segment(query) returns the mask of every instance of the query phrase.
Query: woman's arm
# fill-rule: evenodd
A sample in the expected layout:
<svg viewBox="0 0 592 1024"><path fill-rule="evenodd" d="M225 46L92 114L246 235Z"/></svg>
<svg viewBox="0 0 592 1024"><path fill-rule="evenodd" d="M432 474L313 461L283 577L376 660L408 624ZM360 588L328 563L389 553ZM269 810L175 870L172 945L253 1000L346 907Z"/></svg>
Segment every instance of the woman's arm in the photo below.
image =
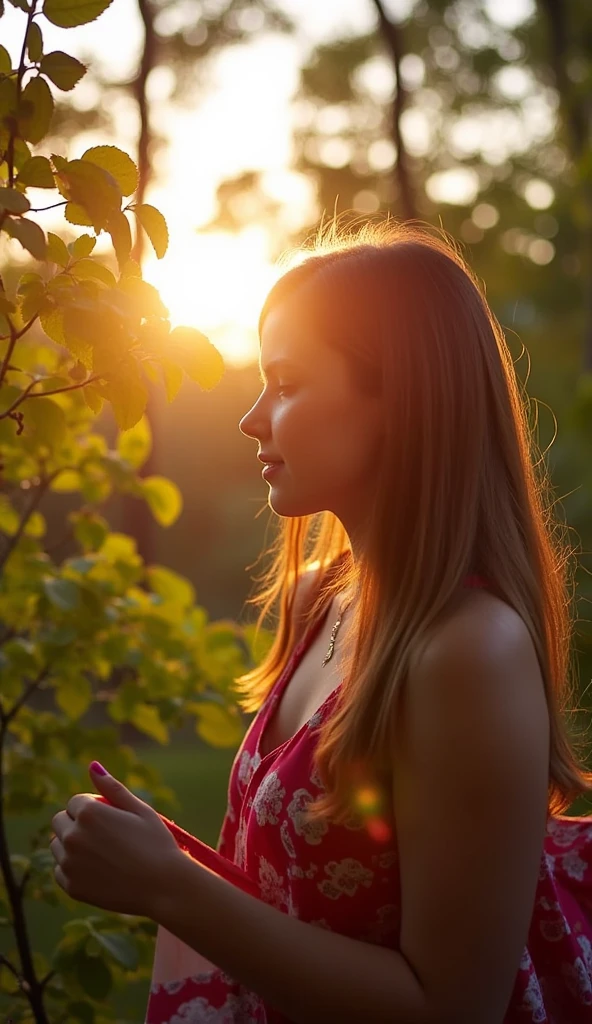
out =
<svg viewBox="0 0 592 1024"><path fill-rule="evenodd" d="M421 988L406 960L395 951L349 938L299 920L242 891L179 851L175 861L168 866L162 889L155 896L155 905L150 914L163 927L263 998L297 1024L432 1024Z"/></svg>

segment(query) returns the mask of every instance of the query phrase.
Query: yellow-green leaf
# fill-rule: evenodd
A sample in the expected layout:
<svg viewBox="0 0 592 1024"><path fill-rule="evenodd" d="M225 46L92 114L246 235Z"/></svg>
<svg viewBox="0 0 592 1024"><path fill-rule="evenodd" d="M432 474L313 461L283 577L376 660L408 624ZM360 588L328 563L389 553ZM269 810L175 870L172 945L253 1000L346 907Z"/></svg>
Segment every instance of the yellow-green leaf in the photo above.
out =
<svg viewBox="0 0 592 1024"><path fill-rule="evenodd" d="M54 101L50 90L45 80L41 76L36 76L28 83L23 91L19 108L19 128L23 138L35 144L39 143L48 132L54 109Z"/></svg>
<svg viewBox="0 0 592 1024"><path fill-rule="evenodd" d="M18 529L20 521L20 517L5 495L0 494L0 531L10 536L14 536Z"/></svg>
<svg viewBox="0 0 592 1024"><path fill-rule="evenodd" d="M57 475L52 481L50 485L50 490L62 493L74 493L80 490L82 480L80 475L77 471L69 470L64 470Z"/></svg>
<svg viewBox="0 0 592 1024"><path fill-rule="evenodd" d="M68 202L64 209L64 215L66 220L70 223L76 225L93 227L93 221L80 204L72 202Z"/></svg>
<svg viewBox="0 0 592 1024"><path fill-rule="evenodd" d="M166 567L158 565L153 565L146 568L146 577L151 590L165 602L177 606L182 610L189 609L195 602L195 590L190 581Z"/></svg>
<svg viewBox="0 0 592 1024"><path fill-rule="evenodd" d="M70 261L70 254L63 240L58 236L52 232L48 232L47 240L47 246L46 259L51 262L55 263L62 267L66 267Z"/></svg>
<svg viewBox="0 0 592 1024"><path fill-rule="evenodd" d="M176 365L169 360L162 358L160 362L163 374L167 398L169 402L173 401L179 391L183 381L183 372L182 368Z"/></svg>
<svg viewBox="0 0 592 1024"><path fill-rule="evenodd" d="M162 744L167 744L169 737L169 733L167 727L162 721L156 707L144 703L140 703L135 706L130 716L129 720L138 730L156 740Z"/></svg>
<svg viewBox="0 0 592 1024"><path fill-rule="evenodd" d="M145 411L148 399L148 392L140 376L137 364L133 361L118 369L118 376L97 388L98 392L111 403L113 411L117 424L121 430L127 430L136 425Z"/></svg>
<svg viewBox="0 0 592 1024"><path fill-rule="evenodd" d="M32 20L27 33L27 48L29 59L32 63L36 63L41 60L43 49L43 43L41 31L38 24Z"/></svg>
<svg viewBox="0 0 592 1024"><path fill-rule="evenodd" d="M66 431L66 419L64 411L51 397L27 398L20 408L24 416L24 427L23 442L30 438L34 445L44 444L53 447L59 445L64 438Z"/></svg>
<svg viewBox="0 0 592 1024"><path fill-rule="evenodd" d="M171 481L161 476L154 475L141 480L141 486L142 492L157 522L166 527L174 523L182 510L182 497L179 488Z"/></svg>
<svg viewBox="0 0 592 1024"><path fill-rule="evenodd" d="M92 384L88 384L82 390L83 398L88 407L97 415L101 412L104 402L103 398Z"/></svg>
<svg viewBox="0 0 592 1024"><path fill-rule="evenodd" d="M131 233L129 223L124 213L119 210L115 210L109 217L105 224L106 229L111 237L118 264L120 268L128 259L130 255L132 244Z"/></svg>
<svg viewBox="0 0 592 1024"><path fill-rule="evenodd" d="M63 311L60 309L51 309L40 314L40 321L44 331L50 339L61 345L65 345L65 338L63 326Z"/></svg>
<svg viewBox="0 0 592 1024"><path fill-rule="evenodd" d="M28 521L24 531L25 535L38 539L44 536L46 531L46 524L44 516L39 511L33 512Z"/></svg>
<svg viewBox="0 0 592 1024"><path fill-rule="evenodd" d="M29 211L30 207L30 203L25 195L13 188L7 187L0 187L0 210L5 210L16 215L20 215Z"/></svg>
<svg viewBox="0 0 592 1024"><path fill-rule="evenodd" d="M12 68L12 64L10 56L8 52L4 46L0 46L0 74L10 74Z"/></svg>
<svg viewBox="0 0 592 1024"><path fill-rule="evenodd" d="M120 433L117 442L117 450L127 463L135 469L139 468L144 464L150 453L152 445L152 435L148 418L144 415L134 427Z"/></svg>
<svg viewBox="0 0 592 1024"><path fill-rule="evenodd" d="M244 735L244 727L235 708L230 709L214 703L196 703L191 704L196 714L196 732L204 741L213 746L222 748L229 747L238 747Z"/></svg>
<svg viewBox="0 0 592 1024"><path fill-rule="evenodd" d="M30 252L36 259L44 260L46 252L46 242L44 234L41 228L34 222L23 217L17 219L8 217L5 221L3 226L5 231L12 237L16 238L26 250Z"/></svg>
<svg viewBox="0 0 592 1024"><path fill-rule="evenodd" d="M44 56L40 65L40 73L46 75L61 91L69 91L73 89L79 80L83 77L87 70L84 64L68 54L61 51L54 51Z"/></svg>
<svg viewBox="0 0 592 1024"><path fill-rule="evenodd" d="M96 243L96 238L88 234L83 234L74 241L70 243L68 247L74 258L77 260L87 257L91 254L95 247Z"/></svg>
<svg viewBox="0 0 592 1024"><path fill-rule="evenodd" d="M48 158L41 156L35 156L28 159L22 167L19 173L17 181L21 184L42 188L55 188L55 183L53 173Z"/></svg>
<svg viewBox="0 0 592 1024"><path fill-rule="evenodd" d="M113 0L46 0L41 11L53 25L63 28L74 27L92 22L102 14L111 4Z"/></svg>
<svg viewBox="0 0 592 1024"><path fill-rule="evenodd" d="M160 259L164 257L168 247L169 237L167 223L162 213L156 208L149 204L141 204L133 208L140 223L146 232L152 244L157 257Z"/></svg>
<svg viewBox="0 0 592 1024"><path fill-rule="evenodd" d="M171 360L177 363L183 368L190 378L197 382L203 389L210 390L218 384L224 372L224 362L220 353L211 343L208 338L196 329L188 327L176 327L170 334L168 346Z"/></svg>
<svg viewBox="0 0 592 1024"><path fill-rule="evenodd" d="M86 279L97 280L111 288L116 286L117 282L115 277L110 270L96 260L96 259L82 258L70 269L73 276L80 280Z"/></svg>
<svg viewBox="0 0 592 1024"><path fill-rule="evenodd" d="M90 161L110 173L118 183L123 196L129 196L135 191L138 185L138 169L129 155L115 146L104 145L90 148L86 150L81 159Z"/></svg>
<svg viewBox="0 0 592 1024"><path fill-rule="evenodd" d="M76 676L59 679L54 691L56 705L62 710L71 721L77 721L86 711L92 702L92 689L89 680L81 674Z"/></svg>
<svg viewBox="0 0 592 1024"><path fill-rule="evenodd" d="M69 162L57 172L56 178L60 183L60 190L68 200L81 206L88 215L96 231L104 228L111 215L121 207L121 191L115 179L106 171L89 161L81 160L74 160Z"/></svg>

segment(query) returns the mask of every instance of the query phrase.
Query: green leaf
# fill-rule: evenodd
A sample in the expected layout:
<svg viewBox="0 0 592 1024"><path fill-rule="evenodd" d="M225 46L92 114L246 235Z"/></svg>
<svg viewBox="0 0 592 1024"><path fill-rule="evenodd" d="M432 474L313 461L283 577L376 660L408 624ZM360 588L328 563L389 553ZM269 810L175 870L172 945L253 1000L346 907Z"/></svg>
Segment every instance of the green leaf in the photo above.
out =
<svg viewBox="0 0 592 1024"><path fill-rule="evenodd" d="M169 739L168 729L161 719L157 707L143 703L138 703L132 710L129 720L140 731L156 740L163 745L167 743Z"/></svg>
<svg viewBox="0 0 592 1024"><path fill-rule="evenodd" d="M168 346L168 354L171 360L179 364L187 374L203 388L207 390L211 389L218 384L224 372L224 362L219 352L211 343L208 338L196 329L188 327L176 327L170 334Z"/></svg>
<svg viewBox="0 0 592 1024"><path fill-rule="evenodd" d="M95 231L104 228L111 215L121 208L121 191L115 179L107 172L89 161L74 160L68 162L66 166L58 170L56 178L60 183L58 187L66 199L81 206L92 222Z"/></svg>
<svg viewBox="0 0 592 1024"><path fill-rule="evenodd" d="M54 102L50 89L42 77L36 75L26 86L22 94L19 109L19 129L23 138L35 144L39 143L48 133L54 109Z"/></svg>
<svg viewBox="0 0 592 1024"><path fill-rule="evenodd" d="M0 531L9 536L14 536L18 529L20 521L20 516L12 506L8 498L4 495L0 494Z"/></svg>
<svg viewBox="0 0 592 1024"><path fill-rule="evenodd" d="M47 76L61 91L70 91L86 73L87 69L84 64L68 54L61 51L53 51L43 57L40 66L40 73Z"/></svg>
<svg viewBox="0 0 592 1024"><path fill-rule="evenodd" d="M62 239L52 232L48 232L47 240L47 245L46 260L55 263L64 268L69 264L71 257L66 245Z"/></svg>
<svg viewBox="0 0 592 1024"><path fill-rule="evenodd" d="M104 145L90 148L86 150L81 159L90 161L110 173L118 183L123 196L130 196L138 187L138 170L135 164L128 154L114 146Z"/></svg>
<svg viewBox="0 0 592 1024"><path fill-rule="evenodd" d="M33 257L40 260L44 260L46 251L46 242L44 234L41 228L34 222L23 217L17 219L7 218L3 226L4 230L12 237L16 238L26 250L30 252Z"/></svg>
<svg viewBox="0 0 592 1024"><path fill-rule="evenodd" d="M171 525L175 522L182 510L182 497L179 488L171 481L161 476L155 475L142 479L141 484L141 490L157 522L166 527Z"/></svg>
<svg viewBox="0 0 592 1024"><path fill-rule="evenodd" d="M196 732L204 741L212 746L222 748L239 746L244 734L244 727L238 715L236 708L227 708L216 703L197 702L191 705L196 714Z"/></svg>
<svg viewBox="0 0 592 1024"><path fill-rule="evenodd" d="M41 60L43 52L43 43L42 34L38 24L32 20L27 33L27 48L29 60L33 63L37 63Z"/></svg>
<svg viewBox="0 0 592 1024"><path fill-rule="evenodd" d="M164 257L168 247L169 237L167 223L162 213L156 208L149 204L141 204L134 207L134 211L140 223L146 232L152 244L157 257L160 259Z"/></svg>
<svg viewBox="0 0 592 1024"><path fill-rule="evenodd" d="M112 213L105 225L106 229L111 237L117 260L120 269L130 256L132 244L131 233L129 223L124 213L119 210Z"/></svg>
<svg viewBox="0 0 592 1024"><path fill-rule="evenodd" d="M185 578L164 566L153 565L146 568L146 577L151 590L159 596L163 601L177 606L182 610L189 609L195 602L195 590L191 583Z"/></svg>
<svg viewBox="0 0 592 1024"><path fill-rule="evenodd" d="M77 979L86 994L95 1000L100 1001L105 1000L112 988L112 977L109 969L102 959L88 955L83 950L77 954L75 961ZM84 5L86 0L74 0Z"/></svg>
<svg viewBox="0 0 592 1024"><path fill-rule="evenodd" d="M74 27L92 22L98 18L111 4L113 0L45 0L42 12L52 24L63 28Z"/></svg>
<svg viewBox="0 0 592 1024"><path fill-rule="evenodd" d="M71 470L62 470L52 481L50 485L50 490L62 493L70 493L79 491L81 488L82 480L80 475L77 471Z"/></svg>
<svg viewBox="0 0 592 1024"><path fill-rule="evenodd" d="M17 295L19 302L20 311L24 321L28 321L38 314L43 307L46 301L45 284L42 278L39 274L31 273L25 273L20 279L17 286Z"/></svg>
<svg viewBox="0 0 592 1024"><path fill-rule="evenodd" d="M24 531L25 535L39 539L45 535L46 531L46 522L44 516L39 512L37 511L32 513L28 521Z"/></svg>
<svg viewBox="0 0 592 1024"><path fill-rule="evenodd" d="M92 219L79 203L68 202L64 209L64 215L66 220L70 223L76 225L93 227L93 223Z"/></svg>
<svg viewBox="0 0 592 1024"><path fill-rule="evenodd" d="M136 360L130 359L128 363L119 367L117 377L95 389L110 402L117 424L121 430L128 430L137 424L145 411L148 399L148 392L141 378Z"/></svg>
<svg viewBox="0 0 592 1024"><path fill-rule="evenodd" d="M141 467L149 456L152 445L152 439L150 426L148 418L144 415L134 427L120 433L117 442L117 450L122 457L132 468L137 469Z"/></svg>
<svg viewBox="0 0 592 1024"><path fill-rule="evenodd" d="M70 515L71 520L74 524L74 534L78 542L84 551L98 551L104 542L108 534L109 528L108 522L101 516L97 513L83 512L75 512Z"/></svg>
<svg viewBox="0 0 592 1024"><path fill-rule="evenodd" d="M65 412L60 405L50 397L27 398L21 407L24 417L24 425L23 444L28 448L36 448L40 445L57 446L62 442L65 436L67 427Z"/></svg>
<svg viewBox="0 0 592 1024"><path fill-rule="evenodd" d="M12 6L21 10L28 13L29 9L29 5L26 0L9 0Z"/></svg>
<svg viewBox="0 0 592 1024"><path fill-rule="evenodd" d="M9 74L12 70L12 64L10 56L7 50L2 46L0 46L0 74Z"/></svg>
<svg viewBox="0 0 592 1024"><path fill-rule="evenodd" d="M79 607L80 601L80 591L78 585L72 580L56 578L46 577L43 582L43 588L46 595L50 602L57 608L63 611L71 611Z"/></svg>
<svg viewBox="0 0 592 1024"><path fill-rule="evenodd" d="M55 188L55 181L49 160L45 157L41 156L34 156L27 160L21 168L17 181L21 184L43 188Z"/></svg>
<svg viewBox="0 0 592 1024"><path fill-rule="evenodd" d="M29 211L30 207L29 200L20 192L13 188L7 187L0 187L0 210L6 210L13 214L20 215Z"/></svg>
<svg viewBox="0 0 592 1024"><path fill-rule="evenodd" d="M55 687L54 696L56 704L66 715L70 721L77 721L87 710L91 704L93 695L90 681L84 676L80 674L73 677L61 678Z"/></svg>
<svg viewBox="0 0 592 1024"><path fill-rule="evenodd" d="M137 946L130 937L120 932L106 932L93 930L93 934L98 943L122 966L131 971L137 970L139 962L139 955Z"/></svg>
<svg viewBox="0 0 592 1024"><path fill-rule="evenodd" d="M60 308L51 310L40 312L40 322L43 329L50 339L61 345L65 345L65 338L63 324L63 312Z"/></svg>
<svg viewBox="0 0 592 1024"><path fill-rule="evenodd" d="M164 358L160 360L165 386L168 403L174 400L179 391L183 381L183 369L173 363L169 360Z"/></svg>
<svg viewBox="0 0 592 1024"><path fill-rule="evenodd" d="M6 78L0 81L0 124L2 118L16 114L18 96L18 92L15 78Z"/></svg>
<svg viewBox="0 0 592 1024"><path fill-rule="evenodd" d="M73 257L77 260L87 257L91 254L96 244L96 238L88 234L83 234L74 241L70 243L68 247Z"/></svg>
<svg viewBox="0 0 592 1024"><path fill-rule="evenodd" d="M94 259L85 258L80 260L72 267L71 272L78 280L97 280L111 288L116 286L117 282L115 277L110 270Z"/></svg>

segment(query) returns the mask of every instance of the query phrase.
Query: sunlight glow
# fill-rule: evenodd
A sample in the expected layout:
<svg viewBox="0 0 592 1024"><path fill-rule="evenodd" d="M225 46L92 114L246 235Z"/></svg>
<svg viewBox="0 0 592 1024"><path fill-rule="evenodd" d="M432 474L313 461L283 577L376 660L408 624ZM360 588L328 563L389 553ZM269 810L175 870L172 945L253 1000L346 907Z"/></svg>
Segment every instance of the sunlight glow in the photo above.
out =
<svg viewBox="0 0 592 1024"><path fill-rule="evenodd" d="M266 295L282 271L268 257L268 239L265 230L257 226L252 226L235 235L222 231L194 233L171 240L171 246L164 261L149 256L144 266L144 278L157 287L169 312L172 325L192 326L204 332L219 349L225 359L238 366L258 359L257 321Z"/></svg>

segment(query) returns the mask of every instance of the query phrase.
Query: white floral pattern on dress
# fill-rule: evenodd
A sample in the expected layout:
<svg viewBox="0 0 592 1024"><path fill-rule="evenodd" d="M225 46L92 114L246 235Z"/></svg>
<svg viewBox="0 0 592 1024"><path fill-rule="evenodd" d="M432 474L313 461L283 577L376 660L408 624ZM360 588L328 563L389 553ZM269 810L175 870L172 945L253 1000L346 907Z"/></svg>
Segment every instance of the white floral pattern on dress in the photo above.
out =
<svg viewBox="0 0 592 1024"><path fill-rule="evenodd" d="M248 750L244 750L241 754L238 762L237 773L237 781L246 789L250 781L261 762L261 757L258 750L251 756Z"/></svg>
<svg viewBox="0 0 592 1024"><path fill-rule="evenodd" d="M294 828L297 834L303 837L308 844L315 845L320 844L323 837L328 832L328 825L324 820L307 821L304 812L307 806L313 799L310 793L305 788L295 789L293 797L287 808L287 812L293 823Z"/></svg>
<svg viewBox="0 0 592 1024"><path fill-rule="evenodd" d="M278 816L282 809L282 802L286 792L281 783L276 771L271 771L261 782L254 797L252 806L259 826L267 824L278 825Z"/></svg>
<svg viewBox="0 0 592 1024"><path fill-rule="evenodd" d="M579 881L583 880L587 865L585 861L581 858L576 850L572 850L561 857L561 865L569 876Z"/></svg>
<svg viewBox="0 0 592 1024"><path fill-rule="evenodd" d="M336 901L342 894L353 896L361 884L368 888L372 883L374 873L362 865L359 861L352 858L345 858L340 861L329 861L325 866L325 872L331 877L318 883L317 887L325 896Z"/></svg>
<svg viewBox="0 0 592 1024"><path fill-rule="evenodd" d="M284 879L266 859L262 855L259 859L259 880L262 900L279 909L289 908L289 893L284 887Z"/></svg>
<svg viewBox="0 0 592 1024"><path fill-rule="evenodd" d="M281 825L280 830L280 835L283 847L290 858L296 858L296 851L291 837L289 833L289 825L287 820L284 820Z"/></svg>
<svg viewBox="0 0 592 1024"><path fill-rule="evenodd" d="M208 999L203 997L196 997L180 1005L177 1012L170 1019L169 1024L237 1024L241 1022L245 1024L259 1021L264 1024L266 1017L259 998L254 993L244 990L239 994L231 992L223 1005L219 1008L212 1007Z"/></svg>

